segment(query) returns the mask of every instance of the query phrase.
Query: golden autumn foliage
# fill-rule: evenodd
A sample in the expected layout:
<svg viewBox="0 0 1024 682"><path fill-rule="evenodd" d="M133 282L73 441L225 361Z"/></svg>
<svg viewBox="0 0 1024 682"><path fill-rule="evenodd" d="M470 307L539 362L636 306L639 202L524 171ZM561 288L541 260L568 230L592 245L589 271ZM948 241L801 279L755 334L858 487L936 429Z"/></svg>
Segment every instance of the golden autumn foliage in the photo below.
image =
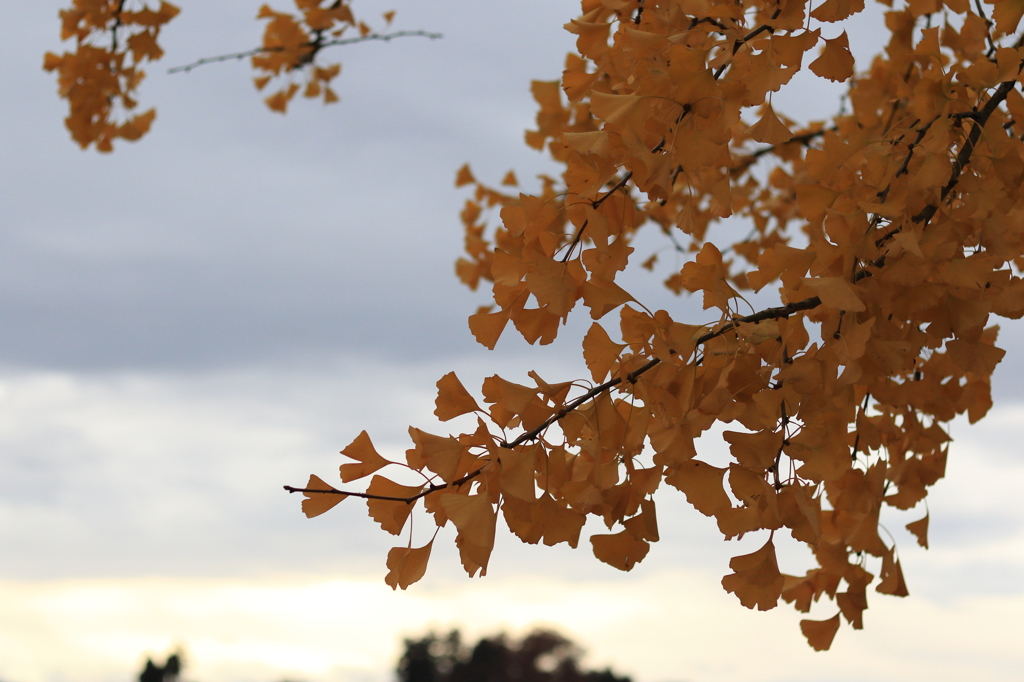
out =
<svg viewBox="0 0 1024 682"><path fill-rule="evenodd" d="M439 380L435 415L444 420L475 414L475 431L442 437L412 430L415 447L391 467L412 469L424 478L405 495L383 487L385 467L368 489L371 514L392 534L397 524L373 514L375 485L408 510L422 502L439 527L452 522L466 572L485 574L499 514L510 531L526 543L577 543L587 517L597 517L608 529L589 538L596 559L629 571L659 538L655 496L662 482L683 492L695 510L714 519L725 539L763 533L761 549L733 558L721 585L748 608L771 609L781 600L806 613L820 599L835 602L835 617L800 622L810 646L828 650L842 620L861 629L868 588L894 597L908 594L896 546L878 533L882 507L912 510L944 474L950 439L944 425L960 413L977 422L991 406L989 377L1003 355L991 317L1024 315L1021 232L1024 227L1024 100L1017 85L1022 59L1018 4L997 1L989 17L965 1L887 3L888 46L869 64L855 65L843 21L864 8L863 3L756 0L582 0L582 15L565 26L578 40L560 81L532 84L540 112L525 141L563 165L560 177L543 177L540 193L516 195L478 182L467 165L457 172L456 184L474 190L462 213L466 251L455 269L467 286L491 285L493 303L468 318L475 339L492 350L502 334L519 333L531 344L553 342L569 315L588 312L593 323L581 342L589 377L553 385L531 372L531 385L490 376L476 397L451 373ZM629 266L655 270L658 255L635 254L632 243L642 228L660 231L686 262L664 280L669 290L701 295L708 319L679 321L670 310L651 310L616 281ZM787 86L804 63L816 77L848 84L848 106L831 120L799 124L774 109L770 96ZM414 550L412 537L389 557L387 583L404 587L422 576L431 543ZM694 440L718 422L730 425L724 434L733 460L725 468L703 461ZM786 536L809 547L814 560L802 576L781 573L775 543ZM776 292L778 302L758 311L748 308L745 292ZM750 232L736 242L719 225L728 218L745 220ZM927 545L927 515L906 525L922 546Z"/></svg>
<svg viewBox="0 0 1024 682"><path fill-rule="evenodd" d="M323 514L347 496L366 499L370 517L389 533L408 537L387 556L387 584L405 589L424 575L437 530L450 524L467 574L485 575L499 520L523 542L577 545L589 517L606 526L589 538L596 559L625 571L636 566L659 538L656 504L662 483L677 489L730 540L757 533L759 549L733 558L721 585L746 607L768 610L783 600L806 614L817 601L834 602L835 616L799 625L812 648L828 649L842 621L861 629L869 587L886 596L909 594L894 540L879 533L882 509L916 510L945 471L950 439L945 425L959 414L976 423L991 407L990 376L1002 357L993 318L1024 316L1024 142L1024 99L1017 84L1024 55L1018 28L1024 9L1020 1L886 0L887 47L868 64L855 64L843 22L865 8L858 0L582 0L582 14L565 26L578 39L560 80L531 86L540 111L525 143L549 154L563 169L532 195L480 184L467 165L458 171L455 184L473 191L462 213L466 252L455 268L468 287L490 286L493 302L468 317L477 341L493 350L502 334L519 334L530 343L551 344L570 315L588 313L593 323L580 342L589 377L552 385L533 372L525 385L492 375L473 393L451 372L437 382L436 416L444 421L470 415L475 427L463 433L436 435L414 428L404 462L385 459L363 431L343 452L340 480L363 484L343 491L314 476L302 491L306 516ZM298 1L299 18L266 10L268 49L254 63L270 75L286 74L309 59L321 34L353 25L345 5ZM683 263L665 272L664 285L677 294L700 295L707 317L680 321L672 311L652 310L619 283L627 268L659 269L657 254L635 253L634 241L643 229L661 234ZM846 104L831 120L799 123L771 104L805 64L814 77L847 84ZM781 573L775 545L790 541L807 545L813 560L801 576ZM731 461L718 467L703 459L695 439L722 423ZM911 513L907 529L927 548L928 516ZM421 504L435 528L413 535L409 518ZM280 111L300 87L292 82L268 104ZM724 220L742 220L750 230L740 239L730 238ZM773 302L757 311L746 301L751 291ZM518 186L512 172L500 184Z"/></svg>

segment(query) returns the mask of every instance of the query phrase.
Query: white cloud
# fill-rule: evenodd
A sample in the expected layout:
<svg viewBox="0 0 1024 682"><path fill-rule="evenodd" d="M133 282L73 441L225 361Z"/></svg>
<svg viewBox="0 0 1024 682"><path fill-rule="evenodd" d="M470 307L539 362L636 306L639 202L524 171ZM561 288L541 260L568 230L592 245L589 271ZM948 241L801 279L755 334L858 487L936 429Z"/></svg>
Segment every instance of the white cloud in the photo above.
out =
<svg viewBox="0 0 1024 682"><path fill-rule="evenodd" d="M178 641L189 646L196 680L274 680L297 675L312 682L386 678L402 637L458 625L474 636L507 628L520 633L536 623L557 626L592 651L593 661L635 674L640 682L670 680L960 679L1001 680L1020 662L1012 626L1024 594L1014 579L1024 572L1019 511L1010 503L1024 476L1012 450L1022 407L996 410L989 424L956 426L948 476L931 495L932 551L917 550L901 525L920 516L918 509L893 522L912 597L902 600L871 594L865 632L840 631L833 653L815 655L805 645L788 605L768 614L746 612L719 584L729 559L760 539L722 543L712 522L688 508L674 489L661 492L662 541L632 574L620 574L592 559L585 540L580 549L527 547L502 532L487 579L469 581L462 573L450 537L439 538L426 581L402 594L383 586L384 556L395 540L379 531L355 500L311 522L298 513L298 501L279 488L315 472L329 478L340 460L336 452L364 427L390 457L404 451L406 423L441 431L430 413L438 367L361 364L349 360L312 371L264 369L187 375L147 373L72 374L7 372L0 386L0 543L5 549L0 588L0 679L10 682L125 679L143 651L162 653ZM471 387L488 368L474 359L456 368ZM819 608L812 617L830 617L835 610ZM510 363L501 370L511 376L521 369ZM977 524L976 533L958 529L964 523ZM1003 531L982 534L993 523Z"/></svg>

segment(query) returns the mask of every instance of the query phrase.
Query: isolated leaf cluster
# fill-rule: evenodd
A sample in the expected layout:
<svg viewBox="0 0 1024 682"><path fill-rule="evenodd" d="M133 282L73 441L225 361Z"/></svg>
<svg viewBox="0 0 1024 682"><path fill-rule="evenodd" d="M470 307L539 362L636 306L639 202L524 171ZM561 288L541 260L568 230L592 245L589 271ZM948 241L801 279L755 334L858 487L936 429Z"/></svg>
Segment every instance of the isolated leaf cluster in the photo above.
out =
<svg viewBox="0 0 1024 682"><path fill-rule="evenodd" d="M315 57L328 39L341 37L347 29L357 27L362 36L370 33L369 27L355 19L348 2L325 3L320 0L295 0L298 15L275 11L264 4L256 17L267 22L262 43L262 51L252 56L252 66L264 74L255 78L256 87L262 91L274 77L285 76L285 85L264 100L271 110L285 114L287 105L300 89L307 98L322 98L325 103L334 103L340 98L328 85L340 72L340 64L325 66L314 65ZM304 88L290 76L307 66L311 67L304 70L307 76Z"/></svg>
<svg viewBox="0 0 1024 682"><path fill-rule="evenodd" d="M143 61L157 61L165 54L157 42L161 28L177 15L180 9L162 0L155 10L144 0L74 0L71 8L60 11L62 40L76 39L76 52L60 55L46 53L43 69L59 73L59 95L68 101L70 113L65 122L74 139L83 149L94 144L99 151L111 152L113 139L137 140L148 132L155 117L155 108L134 116L130 112L137 106L136 91L145 74L139 67ZM440 36L420 31L377 34L364 22L355 18L348 3L341 0L294 0L296 14L277 11L265 4L260 7L256 19L267 21L260 46L245 52L206 58L171 71L186 71L207 63L249 57L259 75L253 79L258 90L264 90L272 80L280 87L264 99L270 110L285 114L288 104L300 90L305 98L320 99L327 105L340 99L329 83L340 74L341 64L318 65L316 58L324 48L372 39L385 40L414 34L434 38ZM390 11L383 14L385 25L390 26L395 13ZM356 37L346 37L346 32L354 32Z"/></svg>
<svg viewBox="0 0 1024 682"><path fill-rule="evenodd" d="M134 3L124 0L73 0L72 7L60 12L62 40L75 39L76 52L59 55L48 51L44 59L44 70L57 72L60 96L68 100L70 112L65 122L74 140L83 148L94 144L99 151L110 152L114 139L137 140L148 131L155 116L154 108L138 115L131 112L137 107L135 92L146 73L139 67L144 61L158 60L164 54L157 42L161 28L179 13L178 7L162 1L155 10L144 3Z"/></svg>

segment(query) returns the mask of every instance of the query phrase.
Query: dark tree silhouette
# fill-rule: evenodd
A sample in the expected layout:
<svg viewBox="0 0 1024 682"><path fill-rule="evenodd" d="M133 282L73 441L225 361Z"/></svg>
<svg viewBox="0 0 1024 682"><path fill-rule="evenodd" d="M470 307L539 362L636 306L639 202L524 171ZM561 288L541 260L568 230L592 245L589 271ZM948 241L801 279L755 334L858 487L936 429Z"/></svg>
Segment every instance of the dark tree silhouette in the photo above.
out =
<svg viewBox="0 0 1024 682"><path fill-rule="evenodd" d="M179 654L172 654L167 659L164 665L160 666L154 663L152 659L148 659L143 670L139 675L139 682L177 682L180 673L182 668L182 661Z"/></svg>
<svg viewBox="0 0 1024 682"><path fill-rule="evenodd" d="M463 645L458 631L453 631L443 638L432 634L418 640L405 640L405 651L398 665L399 682L631 682L630 678L618 676L610 671L581 671L578 662L581 651L572 642L554 632L537 630L518 642L509 640L503 635L482 639L471 649Z"/></svg>

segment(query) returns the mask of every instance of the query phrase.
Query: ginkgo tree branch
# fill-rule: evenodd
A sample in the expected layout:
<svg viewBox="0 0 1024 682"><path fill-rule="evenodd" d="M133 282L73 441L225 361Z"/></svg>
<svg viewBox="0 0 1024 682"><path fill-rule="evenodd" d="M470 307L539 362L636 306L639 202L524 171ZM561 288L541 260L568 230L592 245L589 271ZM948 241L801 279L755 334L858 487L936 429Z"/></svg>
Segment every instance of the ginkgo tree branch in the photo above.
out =
<svg viewBox="0 0 1024 682"><path fill-rule="evenodd" d="M975 4L979 15L985 23L985 33L989 48L987 55L990 59L996 50L996 46L991 36L991 31L992 23L985 14L980 0L975 0Z"/></svg>
<svg viewBox="0 0 1024 682"><path fill-rule="evenodd" d="M396 38L411 37L424 37L434 40L442 38L444 34L420 30L413 31L400 31L389 33L371 33L364 36L337 39L321 42L308 42L299 47L317 50L328 47L352 44L370 41L379 41L388 42ZM193 69L206 64L242 59L264 53L285 51L285 46L272 46L255 48L250 50L199 59L189 64L175 67L168 69L168 73L189 72Z"/></svg>
<svg viewBox="0 0 1024 682"><path fill-rule="evenodd" d="M634 237L644 224L661 226L688 262L665 282L675 292L704 293L706 306L724 309L724 318L693 327L633 303L622 310L621 338L596 324L582 341L592 380L525 386L494 376L484 380L482 401L451 372L438 381L434 415L443 421L470 414L480 419L476 432L443 436L413 429L407 468L423 477L409 487L374 473L387 464L363 432L342 454L360 464L342 464L343 484L367 491L347 494L310 475L301 509L309 518L325 512L349 494L369 500L369 515L389 533L400 534L421 497L439 527L454 523L460 557L469 576L486 571L499 515L521 541L577 545L587 518L602 518L608 529L590 536L595 558L620 570L630 571L657 539L654 496L660 482L676 488L729 539L764 529L769 540L754 553L734 557L721 585L749 609L769 610L784 599L804 613L823 596L840 608L832 618L799 622L813 649L828 649L843 619L859 630L870 583L882 594L908 596L894 542L876 522L882 506L913 510L944 472L950 419L964 413L975 423L991 408L991 374L1002 356L989 315L1018 319L1024 312L1021 279L1005 264L1022 258L1020 209L1024 194L1014 167L986 161L1024 155L1024 142L1006 128L1022 104L1013 91L1019 55L999 48L999 59L986 58L985 49L1015 41L1014 17L1000 14L985 42L934 30L919 36L914 8L895 8L886 23L896 45L857 73L846 32L829 40L809 69L820 78L850 84L850 112L844 103L830 121L800 127L771 110L771 99L822 38L810 19L830 24L856 14L856 3L826 3L799 18L775 0L753 0L739 16L714 20L689 16L666 5L635 0L596 12L584 1L585 18L568 28L582 37L561 81L569 107L553 81L533 87L540 110L528 144L581 132L620 136L624 144L585 145L602 177L598 188L553 144L548 150L565 168L560 182L546 177L541 192L521 200L488 188L460 169L455 185L477 184L462 214L469 260L459 259L458 275L470 288L490 279L498 312L482 307L469 320L476 341L492 349L511 322L529 343L549 343L580 298L597 319L633 298L614 280L632 261ZM387 553L388 585L404 589L424 576L432 542L415 549L410 542ZM777 567L774 530L786 527L818 563L803 578L783 575ZM701 458L699 438L715 423L741 426L724 434L732 462L718 467ZM741 317L731 300L782 279L774 305ZM750 218L751 233L710 240L707 229L733 213ZM992 270L984 310L963 299L957 287ZM286 67L317 52L293 46L292 51L254 58ZM928 515L905 526L926 548ZM497 227L481 212L500 203L511 211ZM722 257L731 249L753 265L745 271ZM751 172L770 154L779 160L769 174ZM654 466L642 470L632 458L654 452ZM994 256L963 262L981 249L982 237ZM947 76L964 87L930 87ZM608 94L628 99L586 103ZM930 60L937 46L950 60ZM705 23L700 34L674 39ZM807 323L821 329L813 344ZM751 126L743 112L761 112ZM703 120L678 126L690 114ZM520 305L534 295L537 308ZM640 266L653 270L654 255Z"/></svg>
<svg viewBox="0 0 1024 682"><path fill-rule="evenodd" d="M940 193L940 201L945 200L958 182L963 169L967 166L972 156L985 124L998 107L1002 103L1017 84L1016 80L1002 82L982 109L950 115L958 120L971 120L975 124L957 155L949 180ZM918 130L916 140L909 145L908 152L896 173L896 178L908 172L909 164L915 149L920 143L930 127L939 118L937 117ZM938 209L938 204L929 204L911 219L926 226ZM900 226L888 232L875 242L876 247L880 248L892 238L904 229ZM869 264L875 267L881 267L885 261L885 254ZM891 187L891 183L877 195L884 201ZM1015 44L1019 47L1024 43L1024 33ZM864 271L859 271L857 278L870 275ZM871 224L876 224L879 218L877 213Z"/></svg>
<svg viewBox="0 0 1024 682"><path fill-rule="evenodd" d="M837 130L836 126L831 126L799 135L794 136L780 145L770 145L754 151L747 155L751 158L756 160L765 155L772 153L780 147L788 144L797 143L807 145L815 139L824 135L829 132L833 132Z"/></svg>
<svg viewBox="0 0 1024 682"><path fill-rule="evenodd" d="M626 382L634 385L638 378L661 363L661 358L653 358L639 368L622 377L616 377L590 389L585 393L566 403L560 410L536 427L521 434L513 440L497 443L503 449L513 449L523 444L537 439L548 428L594 398ZM742 324L753 323L775 319L786 318L795 313L815 308L821 304L821 299L817 296L783 306L766 309L750 315L735 318L718 329L707 333L695 340L695 345L700 346L724 334ZM289 492L335 494L368 499L411 503L434 492L463 485L480 475L491 462L449 483L431 485L415 495L404 497L380 495L363 492L355 492L332 489L316 489L295 487L286 485L284 489Z"/></svg>

